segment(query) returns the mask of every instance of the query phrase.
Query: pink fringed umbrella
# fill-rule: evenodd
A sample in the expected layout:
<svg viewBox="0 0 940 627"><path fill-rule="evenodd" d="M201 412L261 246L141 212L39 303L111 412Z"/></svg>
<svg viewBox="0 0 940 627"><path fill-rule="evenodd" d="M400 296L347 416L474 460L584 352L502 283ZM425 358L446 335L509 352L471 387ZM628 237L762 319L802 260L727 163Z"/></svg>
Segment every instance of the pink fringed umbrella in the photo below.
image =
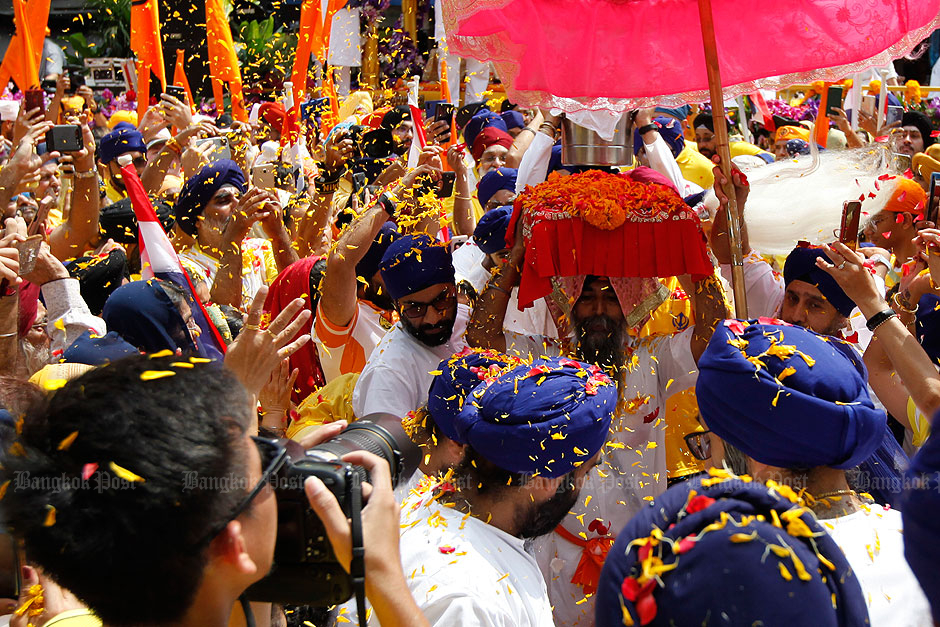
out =
<svg viewBox="0 0 940 627"><path fill-rule="evenodd" d="M714 103L763 88L776 88L812 80L835 80L872 66L886 64L908 52L940 25L940 0L797 0L773 4L702 0L443 0L443 11L450 52L494 63L510 100L528 106L557 108L567 112L605 109L618 113L637 107L684 104L709 99ZM739 227L733 193L728 193L737 316L746 317ZM726 178L731 178L726 126L721 122L722 108L717 106L715 130Z"/></svg>

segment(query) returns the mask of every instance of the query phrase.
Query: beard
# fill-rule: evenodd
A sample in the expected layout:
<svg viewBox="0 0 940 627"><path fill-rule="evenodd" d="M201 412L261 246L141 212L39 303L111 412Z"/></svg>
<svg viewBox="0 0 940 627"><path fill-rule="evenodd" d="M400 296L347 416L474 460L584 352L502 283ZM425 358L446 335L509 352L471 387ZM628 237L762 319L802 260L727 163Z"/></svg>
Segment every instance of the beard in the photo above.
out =
<svg viewBox="0 0 940 627"><path fill-rule="evenodd" d="M424 345L430 347L436 347L444 344L450 339L455 322L455 314L434 324L423 324L418 327L414 326L405 315L400 318L402 325L407 332Z"/></svg>
<svg viewBox="0 0 940 627"><path fill-rule="evenodd" d="M561 523L571 510L577 500L579 492L573 480L573 472L563 477L555 494L546 502L539 504L534 504L524 513L517 517L516 526L520 538L533 538L549 534Z"/></svg>
<svg viewBox="0 0 940 627"><path fill-rule="evenodd" d="M370 282L369 282L365 288L363 294L363 299L368 301L380 309L386 311L390 311L394 309L394 303L393 301L384 290Z"/></svg>
<svg viewBox="0 0 940 627"><path fill-rule="evenodd" d="M44 342L37 345L24 339L20 341L20 346L24 360L24 365L30 376L34 374L50 363L52 355L50 346L48 342Z"/></svg>
<svg viewBox="0 0 940 627"><path fill-rule="evenodd" d="M618 369L624 365L624 352L625 330L623 325L618 323L611 317L604 315L598 315L585 318L576 322L576 329L578 341L578 357L583 361L605 368L613 368Z"/></svg>

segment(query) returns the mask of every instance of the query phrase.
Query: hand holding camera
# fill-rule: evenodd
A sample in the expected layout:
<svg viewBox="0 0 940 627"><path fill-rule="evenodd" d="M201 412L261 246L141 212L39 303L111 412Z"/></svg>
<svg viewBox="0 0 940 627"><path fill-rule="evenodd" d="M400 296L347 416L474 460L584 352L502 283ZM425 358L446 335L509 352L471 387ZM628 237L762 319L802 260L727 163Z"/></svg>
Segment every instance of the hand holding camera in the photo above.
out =
<svg viewBox="0 0 940 627"><path fill-rule="evenodd" d="M326 144L324 165L327 172L334 173L338 172L344 168L348 160L354 158L358 150L353 134L345 131L338 131L334 137Z"/></svg>

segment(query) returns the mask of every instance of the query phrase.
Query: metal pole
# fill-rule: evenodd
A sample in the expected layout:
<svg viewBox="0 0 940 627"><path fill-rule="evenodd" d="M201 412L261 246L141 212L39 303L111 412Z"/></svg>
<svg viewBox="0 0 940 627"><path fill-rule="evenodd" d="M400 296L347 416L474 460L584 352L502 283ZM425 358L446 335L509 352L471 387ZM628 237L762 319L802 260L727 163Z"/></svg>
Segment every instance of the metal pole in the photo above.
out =
<svg viewBox="0 0 940 627"><path fill-rule="evenodd" d="M732 259L732 283L734 298L735 312L736 318L747 319L748 315L744 282L741 228L734 189L731 180L731 159L727 128L725 120L722 88L711 4L711 0L698 0L706 64L715 134L718 142L718 154L721 160L720 168L728 182L724 187L724 192L728 199L726 210Z"/></svg>

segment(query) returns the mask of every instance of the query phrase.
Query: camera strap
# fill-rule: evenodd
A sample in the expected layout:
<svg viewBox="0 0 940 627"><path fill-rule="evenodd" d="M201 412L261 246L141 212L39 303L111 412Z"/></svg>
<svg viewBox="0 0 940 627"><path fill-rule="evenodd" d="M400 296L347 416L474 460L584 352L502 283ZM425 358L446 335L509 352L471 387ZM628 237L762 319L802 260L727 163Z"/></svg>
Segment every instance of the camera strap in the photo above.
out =
<svg viewBox="0 0 940 627"><path fill-rule="evenodd" d="M248 600L245 594L241 594L238 599L244 614L246 627L256 627L255 619Z"/></svg>
<svg viewBox="0 0 940 627"><path fill-rule="evenodd" d="M358 474L352 473L351 482L351 551L350 574L353 584L360 627L366 627L367 623L365 585L365 571L363 538L361 517L362 501L361 482Z"/></svg>

